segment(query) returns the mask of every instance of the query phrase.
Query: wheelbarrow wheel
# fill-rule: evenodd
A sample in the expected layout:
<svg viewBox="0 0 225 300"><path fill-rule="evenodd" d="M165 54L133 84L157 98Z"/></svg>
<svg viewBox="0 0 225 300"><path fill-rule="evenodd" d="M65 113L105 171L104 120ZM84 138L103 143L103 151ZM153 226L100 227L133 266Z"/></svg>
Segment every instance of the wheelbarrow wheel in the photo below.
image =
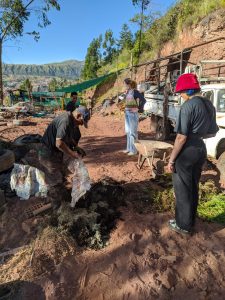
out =
<svg viewBox="0 0 225 300"><path fill-rule="evenodd" d="M167 127L164 131L163 124L163 118L160 118L157 123L156 130L156 134L155 136L156 140L161 141L167 140L169 138L170 132L170 127L169 123Z"/></svg>

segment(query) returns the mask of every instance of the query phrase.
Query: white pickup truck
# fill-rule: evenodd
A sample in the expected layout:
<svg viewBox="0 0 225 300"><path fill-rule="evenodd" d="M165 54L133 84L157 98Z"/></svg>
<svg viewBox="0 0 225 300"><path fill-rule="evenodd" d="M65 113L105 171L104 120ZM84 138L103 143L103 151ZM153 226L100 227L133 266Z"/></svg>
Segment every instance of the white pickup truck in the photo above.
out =
<svg viewBox="0 0 225 300"><path fill-rule="evenodd" d="M218 158L225 150L225 83L220 83L218 84L201 85L202 95L211 100L214 105L216 109L217 123L219 127L219 131L215 137L204 140L207 148L208 155L214 158ZM156 131L156 139L162 140L163 124L163 103L164 95L155 93L154 87L152 87L144 92L146 103L144 109L145 113L151 117L151 128ZM169 124L168 133L172 133L175 125L182 101L181 96L169 96L168 111L168 118Z"/></svg>

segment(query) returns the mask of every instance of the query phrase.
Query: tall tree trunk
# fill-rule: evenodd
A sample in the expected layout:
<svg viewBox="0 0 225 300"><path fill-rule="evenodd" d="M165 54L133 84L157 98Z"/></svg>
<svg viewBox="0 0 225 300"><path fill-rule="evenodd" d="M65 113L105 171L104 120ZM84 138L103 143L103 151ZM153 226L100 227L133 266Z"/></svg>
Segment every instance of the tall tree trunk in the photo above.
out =
<svg viewBox="0 0 225 300"><path fill-rule="evenodd" d="M139 61L141 51L142 35L143 26L143 22L144 6L144 1L142 0L141 15L140 29L139 38L139 42L138 57L138 63Z"/></svg>
<svg viewBox="0 0 225 300"><path fill-rule="evenodd" d="M2 40L0 37L0 105L3 105L3 71L2 56Z"/></svg>

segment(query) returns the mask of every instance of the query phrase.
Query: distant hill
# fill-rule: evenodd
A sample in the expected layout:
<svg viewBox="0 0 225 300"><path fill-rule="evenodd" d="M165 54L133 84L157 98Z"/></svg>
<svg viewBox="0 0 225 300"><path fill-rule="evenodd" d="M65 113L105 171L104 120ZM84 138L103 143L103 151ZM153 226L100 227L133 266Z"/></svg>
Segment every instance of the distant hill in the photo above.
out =
<svg viewBox="0 0 225 300"><path fill-rule="evenodd" d="M73 60L69 60L67 61L56 63L52 63L40 65L30 64L3 64L3 73L4 75L25 76L27 77L32 76L59 77L68 78L79 78L81 70L83 66L83 62L81 61Z"/></svg>

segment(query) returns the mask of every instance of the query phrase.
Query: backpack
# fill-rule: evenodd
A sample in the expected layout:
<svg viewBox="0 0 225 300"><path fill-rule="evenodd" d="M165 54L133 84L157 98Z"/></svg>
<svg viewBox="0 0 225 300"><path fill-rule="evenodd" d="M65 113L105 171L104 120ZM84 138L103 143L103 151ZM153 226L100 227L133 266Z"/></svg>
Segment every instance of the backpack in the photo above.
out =
<svg viewBox="0 0 225 300"><path fill-rule="evenodd" d="M217 133L219 130L219 128L216 122L216 112L215 108L211 102L211 101L207 99L202 97L198 97L202 102L204 105L207 112L208 116L211 121L211 122L206 134L205 133L204 138L208 138L215 137Z"/></svg>
<svg viewBox="0 0 225 300"><path fill-rule="evenodd" d="M146 102L146 99L144 97L139 91L135 90L134 93L134 99L136 100L138 97L139 101L139 105L137 102L138 106L138 111L139 113L143 113L144 111L144 106ZM135 97L135 93L137 93L137 91L139 95L136 95Z"/></svg>

